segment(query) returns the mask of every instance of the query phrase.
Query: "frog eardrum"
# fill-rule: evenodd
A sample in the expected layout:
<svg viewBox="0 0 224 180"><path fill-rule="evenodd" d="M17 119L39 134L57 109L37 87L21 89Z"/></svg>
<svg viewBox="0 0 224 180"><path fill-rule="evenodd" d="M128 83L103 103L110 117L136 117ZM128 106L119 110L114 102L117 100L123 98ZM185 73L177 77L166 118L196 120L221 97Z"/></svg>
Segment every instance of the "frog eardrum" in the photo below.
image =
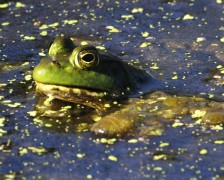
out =
<svg viewBox="0 0 224 180"><path fill-rule="evenodd" d="M73 50L71 55L69 59L72 65L77 67L77 68L85 70L89 69L93 69L94 68L98 65L99 61L99 54L96 48L92 46L87 45L85 46L81 46L77 47Z"/></svg>

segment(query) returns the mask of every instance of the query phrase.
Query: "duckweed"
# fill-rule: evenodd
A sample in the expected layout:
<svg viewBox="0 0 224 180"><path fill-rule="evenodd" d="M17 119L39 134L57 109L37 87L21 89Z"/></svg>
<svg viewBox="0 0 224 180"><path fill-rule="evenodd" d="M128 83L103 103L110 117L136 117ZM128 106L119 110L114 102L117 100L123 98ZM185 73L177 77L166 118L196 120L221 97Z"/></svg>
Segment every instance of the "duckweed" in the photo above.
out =
<svg viewBox="0 0 224 180"><path fill-rule="evenodd" d="M108 29L110 33L118 33L122 31L113 26L106 26L106 29Z"/></svg>
<svg viewBox="0 0 224 180"><path fill-rule="evenodd" d="M194 19L194 16L190 15L191 14L186 14L183 18L183 20L190 20Z"/></svg>
<svg viewBox="0 0 224 180"><path fill-rule="evenodd" d="M110 155L108 157L109 160L117 162L115 161L118 161L118 158L116 156Z"/></svg>

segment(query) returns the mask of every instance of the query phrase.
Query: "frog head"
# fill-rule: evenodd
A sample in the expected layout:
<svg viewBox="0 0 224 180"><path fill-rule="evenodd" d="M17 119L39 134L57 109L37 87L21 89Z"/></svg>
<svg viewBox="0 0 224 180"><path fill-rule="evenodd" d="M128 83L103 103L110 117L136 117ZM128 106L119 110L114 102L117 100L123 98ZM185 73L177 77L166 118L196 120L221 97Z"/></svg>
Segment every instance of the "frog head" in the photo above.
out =
<svg viewBox="0 0 224 180"><path fill-rule="evenodd" d="M98 96L96 95L105 96L103 95L120 96L129 94L136 90L138 86L138 83L142 83L150 78L150 76L137 68L131 66L114 56L101 55L94 46L75 46L70 38L60 36L54 40L49 49L48 56L42 59L40 63L34 68L33 77L40 91L44 91L45 94L51 94L56 88L58 92L65 90L67 96L71 96L71 92L79 95L88 94L92 96ZM66 101L66 97L60 98Z"/></svg>

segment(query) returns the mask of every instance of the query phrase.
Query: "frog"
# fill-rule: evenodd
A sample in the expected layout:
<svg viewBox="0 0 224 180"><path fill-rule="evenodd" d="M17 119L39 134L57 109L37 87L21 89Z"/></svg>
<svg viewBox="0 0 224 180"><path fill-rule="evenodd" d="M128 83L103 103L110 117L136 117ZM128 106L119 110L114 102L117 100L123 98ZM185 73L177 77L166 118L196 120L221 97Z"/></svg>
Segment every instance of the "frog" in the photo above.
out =
<svg viewBox="0 0 224 180"><path fill-rule="evenodd" d="M48 57L42 59L40 63L33 69L33 78L36 84L36 90L48 96L65 101L84 104L99 110L105 110L104 106L113 100L122 99L141 93L141 87L149 83L153 83L153 79L151 75L141 70L126 63L115 56L110 55L100 54L96 48L90 45L78 46L74 45L70 37L66 37L58 36L52 43L49 48ZM101 130L105 128L97 128L102 121L107 121L103 119L93 125L91 130L97 133L105 133L110 135L114 134L106 130ZM130 126L131 122L125 125L124 129L130 129L125 126Z"/></svg>
<svg viewBox="0 0 224 180"><path fill-rule="evenodd" d="M84 45L76 46L70 37L58 36L50 45L47 57L43 58L33 71L33 78L35 82L37 92L44 94L46 96L66 102L85 105L96 110L98 114L104 114L93 122L89 129L92 132L97 135L112 136L121 136L135 129L142 135L161 135L164 130L164 124L168 123L182 116L190 116L194 119L198 119L205 123L216 124L221 123L224 115L223 110L224 106L222 103L218 103L199 97L189 97L173 95L168 94L159 90L163 84L152 76L151 74L124 61L113 55L100 53L98 49L91 45ZM119 103L125 101L126 104ZM110 113L101 113L107 111Z"/></svg>

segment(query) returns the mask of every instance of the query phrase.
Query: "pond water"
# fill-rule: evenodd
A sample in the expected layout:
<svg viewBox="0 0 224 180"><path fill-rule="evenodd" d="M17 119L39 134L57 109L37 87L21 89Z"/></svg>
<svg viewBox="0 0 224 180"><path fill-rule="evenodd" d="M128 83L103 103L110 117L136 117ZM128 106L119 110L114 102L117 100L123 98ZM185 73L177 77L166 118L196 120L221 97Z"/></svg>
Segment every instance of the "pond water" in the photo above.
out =
<svg viewBox="0 0 224 180"><path fill-rule="evenodd" d="M25 0L21 2L0 1L0 93L1 107L0 120L0 178L9 179L132 179L224 179L224 161L223 157L224 145L224 131L222 125L216 125L202 126L190 116L176 118L174 122L166 122L162 133L148 136L137 133L118 138L99 137L87 131L79 132L79 128L75 130L71 119L68 123L54 122L47 118L46 122L41 121L35 115L34 111L40 97L35 91L35 84L32 78L32 70L47 53L48 44L59 34L72 35L76 44L90 44L95 46L145 70L165 85L158 90L177 95L196 96L204 97L211 101L215 100L221 104L224 99L223 82L224 60L224 9L222 0L164 0L140 1L136 0L116 1L97 0L93 1L74 1L70 0L60 1L56 0L48 1L31 1ZM87 119L92 110L88 108L84 113L83 117ZM136 100L130 99L129 104ZM78 108L77 113L82 113Z"/></svg>

